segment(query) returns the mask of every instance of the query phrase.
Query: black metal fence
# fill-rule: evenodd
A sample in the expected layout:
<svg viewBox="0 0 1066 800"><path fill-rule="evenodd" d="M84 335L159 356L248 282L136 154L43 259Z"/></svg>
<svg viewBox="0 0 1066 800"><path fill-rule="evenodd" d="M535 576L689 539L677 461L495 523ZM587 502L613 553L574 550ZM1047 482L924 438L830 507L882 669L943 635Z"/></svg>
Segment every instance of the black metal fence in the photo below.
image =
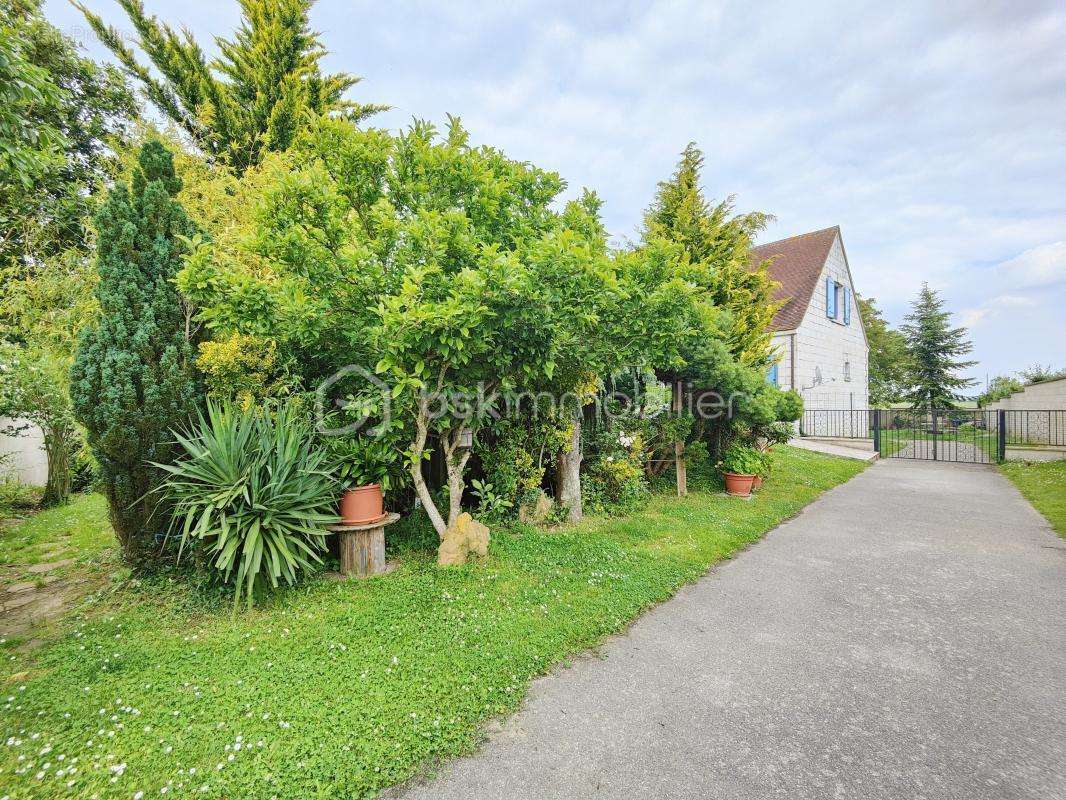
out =
<svg viewBox="0 0 1066 800"><path fill-rule="evenodd" d="M800 436L857 439L872 439L874 410L836 409L834 410L805 410L800 421Z"/></svg>
<svg viewBox="0 0 1066 800"><path fill-rule="evenodd" d="M882 458L901 458L970 463L990 463L1002 460L1003 443L1000 436L999 412L993 411L953 409L891 410L877 410L874 416L874 445Z"/></svg>
<svg viewBox="0 0 1066 800"><path fill-rule="evenodd" d="M1004 410L1005 439L1008 446L1041 446L1066 447L1066 410Z"/></svg>
<svg viewBox="0 0 1066 800"><path fill-rule="evenodd" d="M1007 447L1066 447L1066 410L907 409L806 409L800 421L800 436L873 440L874 448L885 458L905 458L973 463L989 463L1004 460Z"/></svg>

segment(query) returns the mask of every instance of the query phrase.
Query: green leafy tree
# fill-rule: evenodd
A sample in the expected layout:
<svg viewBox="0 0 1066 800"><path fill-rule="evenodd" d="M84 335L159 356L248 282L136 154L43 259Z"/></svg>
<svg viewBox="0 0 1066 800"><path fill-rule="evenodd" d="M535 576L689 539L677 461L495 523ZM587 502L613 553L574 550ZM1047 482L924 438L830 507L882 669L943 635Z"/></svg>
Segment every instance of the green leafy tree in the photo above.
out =
<svg viewBox="0 0 1066 800"><path fill-rule="evenodd" d="M470 450L463 445L465 431L477 433L493 423L491 415L467 409L464 399L482 394L497 409L507 394L550 387L572 388L600 363L605 347L590 342L598 333L615 284L594 197L588 195L558 212L551 207L564 187L560 176L508 158L496 149L472 146L458 120L452 118L446 133L420 121L398 136L358 128L344 120L319 119L302 134L293 151L268 158L241 181L248 197L238 211L253 218L190 254L178 283L201 310L200 317L215 331L270 339L279 357L310 388L345 364L363 364L375 369L391 390L392 419L406 437L411 479L427 513L441 536L460 514ZM437 447L447 468L448 509L439 508L423 474L423 463Z"/></svg>
<svg viewBox="0 0 1066 800"><path fill-rule="evenodd" d="M857 297L859 310L869 346L869 405L878 408L891 405L902 400L908 387L907 383L910 372L906 339L903 334L889 326L873 298L868 299Z"/></svg>
<svg viewBox="0 0 1066 800"><path fill-rule="evenodd" d="M978 404L983 407L1024 389L1025 384L1017 379L1010 376L997 376L990 381L985 391L978 398Z"/></svg>
<svg viewBox="0 0 1066 800"><path fill-rule="evenodd" d="M33 62L31 52L32 45L18 6L10 2L3 2L0 7L3 12L0 24L0 187L6 192L15 187L32 187L41 174L61 163L65 140L57 127L43 123L39 116L41 109L52 109L62 101L63 92L48 71ZM5 219L5 227L10 223Z"/></svg>
<svg viewBox="0 0 1066 800"><path fill-rule="evenodd" d="M100 465L102 487L109 503L111 520L126 559L134 565L145 563L152 542L153 502L147 496L160 476L147 462L168 463L174 450L170 430L184 424L197 405L200 392L194 371L189 312L173 284L188 237L195 235L194 227L174 197L182 184L174 173L171 155L159 142L147 142L140 151L139 164L130 184L120 183L109 194L96 217L99 319L81 333L72 372L71 394L76 416L88 431L88 441Z"/></svg>
<svg viewBox="0 0 1066 800"><path fill-rule="evenodd" d="M1056 369L1049 365L1045 366L1036 364L1022 370L1019 374L1026 385L1030 385L1043 382L1060 379L1066 376L1066 369Z"/></svg>
<svg viewBox="0 0 1066 800"><path fill-rule="evenodd" d="M765 227L771 216L762 213L734 214L732 197L713 206L704 197L699 186L704 157L693 142L684 149L674 176L660 183L656 198L646 213L642 241L646 244L654 238L676 243L681 249L680 276L707 291L710 301L730 314L722 322L731 352L745 365L761 368L773 362L770 324L778 306L772 300L774 284L767 271L768 262L751 267L749 255L754 236Z"/></svg>
<svg viewBox="0 0 1066 800"><path fill-rule="evenodd" d="M901 331L906 340L909 359L908 391L905 397L915 409L954 408L960 390L973 385L974 381L960 376L959 372L978 363L960 359L973 351L964 327L950 327L950 312L944 311L943 300L924 282Z"/></svg>
<svg viewBox="0 0 1066 800"><path fill-rule="evenodd" d="M79 327L96 313L96 303L92 293L93 275L82 250L71 249L62 255L42 261L33 274L10 282L3 301L4 313L0 318L0 415L15 420L8 432L20 434L29 430L29 422L37 426L43 435L48 471L43 501L45 505L61 504L69 498L73 464L84 443L83 432L76 423L69 394L69 372Z"/></svg>
<svg viewBox="0 0 1066 800"><path fill-rule="evenodd" d="M361 79L345 73L323 74L320 62L326 52L309 23L309 11L314 0L240 0L243 21L232 39L216 39L221 54L211 61L187 31L178 32L146 13L141 0L118 0L138 34L137 44L156 71L141 63L122 35L83 5L77 4L102 42L113 52L126 72L141 85L148 99L168 118L185 131L205 154L240 171L260 162L265 153L289 148L310 115L339 115L353 121L361 120L385 108L346 100L344 94Z"/></svg>
<svg viewBox="0 0 1066 800"><path fill-rule="evenodd" d="M25 79L0 78L0 91L17 91L19 96L4 97L0 116L22 115L22 127L17 133L1 122L3 141L15 134L17 148L27 148L41 156L32 169L20 169L21 180L4 179L0 188L0 259L6 284L34 271L41 261L73 247L86 247L86 223L94 202L93 193L115 170L114 145L123 139L129 122L137 113L136 103L120 72L114 67L99 65L80 54L76 44L42 17L40 0L0 0L10 30L16 30L20 53L42 84L35 87ZM12 60L1 58L9 72L13 66Z"/></svg>
<svg viewBox="0 0 1066 800"><path fill-rule="evenodd" d="M71 492L72 461L80 443L78 431L67 390L66 375L70 362L50 351L19 347L8 343L0 343L0 415L12 421L0 429L7 435L21 436L33 424L40 429L47 461L47 477L41 504L47 507L66 502Z"/></svg>
<svg viewBox="0 0 1066 800"><path fill-rule="evenodd" d="M535 381L525 383L521 388L534 393L547 392L560 400L554 419L564 444L554 455L556 498L572 522L583 517L581 472L584 455L582 407L594 398L604 376L637 359L643 340L638 329L646 315L639 318L623 314L628 288L620 272L621 261L608 257L606 232L600 220L601 200L587 190L579 200L568 204L560 220L560 230L538 245L531 260L540 295L543 324L553 339L554 368ZM536 427L537 419L526 424Z"/></svg>

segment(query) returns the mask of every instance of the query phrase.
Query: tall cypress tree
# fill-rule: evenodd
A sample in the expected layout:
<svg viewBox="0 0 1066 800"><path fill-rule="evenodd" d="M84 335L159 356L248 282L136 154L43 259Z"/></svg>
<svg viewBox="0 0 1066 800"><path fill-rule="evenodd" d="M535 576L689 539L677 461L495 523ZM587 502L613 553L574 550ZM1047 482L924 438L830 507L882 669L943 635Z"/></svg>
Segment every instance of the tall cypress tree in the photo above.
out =
<svg viewBox="0 0 1066 800"><path fill-rule="evenodd" d="M193 343L189 340L186 309L171 280L181 265L182 238L195 234L194 226L174 197L182 185L174 171L171 154L158 142L151 141L142 146L130 185L119 184L112 190L96 217L99 321L82 331L71 373L71 396L76 416L87 430L89 443L100 464L103 489L109 503L111 520L127 561L136 566L144 563L152 545L152 499L147 497L159 475L147 462L167 462L171 454L170 429L187 419L200 394L195 375Z"/></svg>
<svg viewBox="0 0 1066 800"><path fill-rule="evenodd" d="M763 229L771 217L763 213L733 214L732 197L712 206L703 196L698 183L705 158L693 142L683 152L677 168L670 180L661 182L654 202L646 212L643 236L645 244L656 237L682 245L688 279L706 290L714 304L729 311L730 327L727 332L727 342L734 357L747 367L762 368L770 364L772 332L769 327L777 307L772 300L774 284L767 271L767 264L761 264L752 269L749 264L749 254L754 236Z"/></svg>
<svg viewBox="0 0 1066 800"><path fill-rule="evenodd" d="M974 349L967 337L966 328L950 328L950 313L943 309L943 299L925 283L900 329L906 340L909 359L909 388L907 399L915 409L954 408L959 397L957 391L973 385L974 381L956 374L978 362L959 360Z"/></svg>
<svg viewBox="0 0 1066 800"><path fill-rule="evenodd" d="M141 84L148 99L166 116L187 132L205 153L240 172L260 161L266 152L286 150L309 115L333 114L359 121L385 108L379 105L357 103L344 99L344 93L361 79L345 73L327 74L320 70L320 61L326 52L309 23L309 11L314 0L239 0L243 20L233 39L216 39L221 55L210 61L188 31L179 32L146 13L141 0L118 0L138 34L137 44L157 71L153 72L140 62L120 32L75 0L98 37L114 54L131 78Z"/></svg>

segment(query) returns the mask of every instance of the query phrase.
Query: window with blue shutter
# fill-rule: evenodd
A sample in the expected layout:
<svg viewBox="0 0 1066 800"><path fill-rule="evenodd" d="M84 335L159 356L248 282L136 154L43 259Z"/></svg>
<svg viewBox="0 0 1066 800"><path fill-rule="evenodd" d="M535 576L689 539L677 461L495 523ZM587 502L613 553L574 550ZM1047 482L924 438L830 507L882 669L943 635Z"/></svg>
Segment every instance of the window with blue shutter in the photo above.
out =
<svg viewBox="0 0 1066 800"><path fill-rule="evenodd" d="M776 363L770 367L767 376L767 381L771 384L775 386L779 386L778 375L778 371L779 367Z"/></svg>
<svg viewBox="0 0 1066 800"><path fill-rule="evenodd" d="M844 297L843 320L845 325L850 325L851 307L851 292L849 287L845 286L844 289Z"/></svg>
<svg viewBox="0 0 1066 800"><path fill-rule="evenodd" d="M831 277L826 277L826 317L833 319L836 317L836 298L835 283Z"/></svg>

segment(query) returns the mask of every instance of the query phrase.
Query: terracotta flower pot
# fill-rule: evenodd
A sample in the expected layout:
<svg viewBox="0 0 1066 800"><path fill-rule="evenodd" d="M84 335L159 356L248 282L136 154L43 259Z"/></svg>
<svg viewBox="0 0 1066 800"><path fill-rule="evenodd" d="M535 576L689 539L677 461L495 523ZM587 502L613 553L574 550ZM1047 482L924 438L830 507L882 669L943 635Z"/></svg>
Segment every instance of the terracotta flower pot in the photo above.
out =
<svg viewBox="0 0 1066 800"><path fill-rule="evenodd" d="M752 490L758 490L762 488L764 480L763 476L759 475L755 475L753 479L752 486Z"/></svg>
<svg viewBox="0 0 1066 800"><path fill-rule="evenodd" d="M340 513L343 524L350 525L364 524L384 518L382 490L380 484L371 484L345 490L341 498Z"/></svg>
<svg viewBox="0 0 1066 800"><path fill-rule="evenodd" d="M726 472L724 475L725 487L727 494L740 497L748 497L751 493L752 485L756 476L750 474L746 475Z"/></svg>

